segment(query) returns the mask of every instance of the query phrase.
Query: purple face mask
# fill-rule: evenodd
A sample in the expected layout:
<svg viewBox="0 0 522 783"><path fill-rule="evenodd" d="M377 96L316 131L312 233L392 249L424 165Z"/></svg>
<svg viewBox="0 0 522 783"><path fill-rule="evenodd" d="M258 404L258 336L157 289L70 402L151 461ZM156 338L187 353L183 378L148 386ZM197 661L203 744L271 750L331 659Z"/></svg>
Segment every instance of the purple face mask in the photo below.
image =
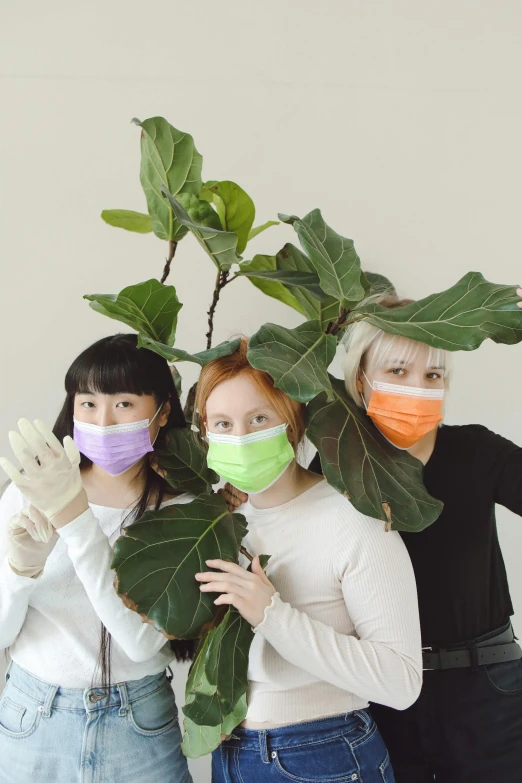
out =
<svg viewBox="0 0 522 783"><path fill-rule="evenodd" d="M150 438L149 427L161 409L161 405L151 420L146 419L135 422L106 426L101 426L80 421L74 418L73 439L80 452L110 475L115 476L121 475L129 469L148 453L153 452L153 445Z"/></svg>

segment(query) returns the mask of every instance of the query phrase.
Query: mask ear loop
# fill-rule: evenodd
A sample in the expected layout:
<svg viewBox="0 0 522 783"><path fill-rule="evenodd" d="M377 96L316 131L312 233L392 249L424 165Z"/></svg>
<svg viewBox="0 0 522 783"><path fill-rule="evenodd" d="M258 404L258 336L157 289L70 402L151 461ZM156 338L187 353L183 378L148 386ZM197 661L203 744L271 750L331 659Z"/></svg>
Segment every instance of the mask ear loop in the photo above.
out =
<svg viewBox="0 0 522 783"><path fill-rule="evenodd" d="M149 422L149 427L153 422L158 415L164 405L163 401L159 406L156 412L153 417ZM153 441L151 441L151 446L153 446L157 439L159 435L161 428L160 426Z"/></svg>
<svg viewBox="0 0 522 783"><path fill-rule="evenodd" d="M363 391L361 390L360 394L366 413L368 410L368 406L365 399ZM372 390L373 392L374 388L372 384L369 380L365 372L361 366L361 371L364 376L364 377Z"/></svg>
<svg viewBox="0 0 522 783"><path fill-rule="evenodd" d="M395 444L381 432L377 426L376 427L380 433L382 437L396 449L403 451L407 451L409 447L400 447ZM373 392L374 388L363 369L361 367L361 371ZM368 406L366 403L362 390L360 393L366 412L368 412Z"/></svg>

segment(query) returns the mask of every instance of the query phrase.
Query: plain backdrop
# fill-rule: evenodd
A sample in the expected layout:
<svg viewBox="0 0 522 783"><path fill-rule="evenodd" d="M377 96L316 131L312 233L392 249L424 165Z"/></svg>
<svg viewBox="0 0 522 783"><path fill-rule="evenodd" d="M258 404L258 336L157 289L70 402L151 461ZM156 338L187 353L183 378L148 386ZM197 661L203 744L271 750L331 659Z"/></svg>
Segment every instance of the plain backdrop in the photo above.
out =
<svg viewBox="0 0 522 783"><path fill-rule="evenodd" d="M254 197L258 223L275 218L278 211L300 215L320 206L329 225L355 240L364 268L389 275L402 294L418 298L450 286L469 270L481 271L491 281L513 284L521 283L520 241L522 6L518 0L343 0L264 0L124 2L94 1L2 3L0 30L0 161L1 365L0 454L8 451L7 434L21 416L54 421L63 397L63 376L72 359L93 340L121 329L118 324L92 311L81 295L95 292L108 293L161 274L167 246L153 236L139 236L106 226L99 217L102 208L146 209L139 181L139 131L129 120L161 115L192 136L204 158L204 178L236 180ZM521 443L520 395L522 349L488 343L472 354L458 353L447 411L448 423L479 422ZM180 244L171 276L182 302L177 344L188 350L202 350L215 269L191 236ZM224 291L216 320L216 341L255 330L266 320L296 326L301 316L240 280ZM516 609L522 614L521 521L504 509L498 509L499 529ZM246 253L273 252L295 238L291 228L281 225L260 236ZM191 764L196 783L209 780L208 758ZM176 692L181 702L186 672L176 668ZM186 389L196 377L194 366L181 366Z"/></svg>

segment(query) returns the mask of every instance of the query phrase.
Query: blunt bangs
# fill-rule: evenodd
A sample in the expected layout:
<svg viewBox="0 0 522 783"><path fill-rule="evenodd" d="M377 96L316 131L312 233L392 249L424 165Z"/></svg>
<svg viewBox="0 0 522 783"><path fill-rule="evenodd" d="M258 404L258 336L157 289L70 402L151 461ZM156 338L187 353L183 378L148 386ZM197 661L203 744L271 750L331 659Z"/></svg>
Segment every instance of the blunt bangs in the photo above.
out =
<svg viewBox="0 0 522 783"><path fill-rule="evenodd" d="M376 367L380 368L392 365L409 365L420 357L424 360L426 369L442 370L445 376L449 369L448 353L444 350L435 348L399 335L392 335L379 330L371 344L370 348L371 360L368 356L365 361L366 369L370 370Z"/></svg>
<svg viewBox="0 0 522 783"><path fill-rule="evenodd" d="M79 355L68 370L65 380L66 393L72 397L79 393L98 393L110 395L124 393L161 396L160 402L168 398L171 386L170 373L167 362L147 349L137 349L137 335L118 334L111 338L105 338L93 344Z"/></svg>

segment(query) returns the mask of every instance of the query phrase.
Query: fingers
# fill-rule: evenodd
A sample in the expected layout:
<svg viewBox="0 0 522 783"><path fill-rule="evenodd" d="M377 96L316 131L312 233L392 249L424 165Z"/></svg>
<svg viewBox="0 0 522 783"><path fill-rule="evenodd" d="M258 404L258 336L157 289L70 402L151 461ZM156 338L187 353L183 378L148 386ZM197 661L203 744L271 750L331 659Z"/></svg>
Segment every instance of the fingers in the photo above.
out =
<svg viewBox="0 0 522 783"><path fill-rule="evenodd" d="M50 521L38 511L35 507L30 505L22 510L21 514L26 518L27 522L23 525L27 531L35 541L45 543L49 542L54 533L54 529Z"/></svg>
<svg viewBox="0 0 522 783"><path fill-rule="evenodd" d="M232 582L214 581L200 586L200 591L203 592L232 594L244 598L248 597L249 593L247 589L237 583Z"/></svg>
<svg viewBox="0 0 522 783"><path fill-rule="evenodd" d="M10 431L8 437L13 453L21 465L23 470L30 476L36 473L38 466L35 458L37 453L31 450L26 442L18 432L14 431ZM12 480L16 483L18 482L13 478Z"/></svg>
<svg viewBox="0 0 522 783"><path fill-rule="evenodd" d="M253 575L242 568L240 573L235 574L220 572L209 572L199 573L194 576L198 582L209 583L233 584L239 586L243 586L247 583L253 581Z"/></svg>
<svg viewBox="0 0 522 783"><path fill-rule="evenodd" d="M257 555L252 562L252 573L257 576L266 584L271 584L262 567L261 566L260 561Z"/></svg>
<svg viewBox="0 0 522 783"><path fill-rule="evenodd" d="M73 440L70 436L65 436L63 443L63 449L64 449L72 467L76 467L79 466L81 459L81 455L76 445ZM60 445L58 439L56 439L58 445Z"/></svg>
<svg viewBox="0 0 522 783"><path fill-rule="evenodd" d="M33 457L44 455L50 450L50 447L43 436L29 420L23 418L18 421L18 425L21 435L28 445Z"/></svg>
<svg viewBox="0 0 522 783"><path fill-rule="evenodd" d="M232 562L226 561L219 559L213 560L205 560L206 565L212 568L217 569L224 572L229 574L233 574L237 576L243 576L243 578L252 576L244 568L237 564ZM214 576L216 574L211 574Z"/></svg>
<svg viewBox="0 0 522 783"><path fill-rule="evenodd" d="M522 297L522 288L518 288L516 292L518 296ZM518 302L518 307L521 308L522 308L522 302Z"/></svg>
<svg viewBox="0 0 522 783"><path fill-rule="evenodd" d="M50 449L58 456L62 453L62 445L59 440L52 431L42 420L36 419L34 422L34 426Z"/></svg>
<svg viewBox="0 0 522 783"><path fill-rule="evenodd" d="M226 502L228 507L228 510L232 512L248 500L248 495L242 492L228 483L221 489L217 492L222 495Z"/></svg>
<svg viewBox="0 0 522 783"><path fill-rule="evenodd" d="M219 596L214 602L215 605L233 605L237 610L241 612L241 608L244 607L244 601L239 597L232 594L224 594Z"/></svg>
<svg viewBox="0 0 522 783"><path fill-rule="evenodd" d="M28 481L12 463L6 458L1 457L0 460L0 466L14 484L20 488L24 488L28 483Z"/></svg>

